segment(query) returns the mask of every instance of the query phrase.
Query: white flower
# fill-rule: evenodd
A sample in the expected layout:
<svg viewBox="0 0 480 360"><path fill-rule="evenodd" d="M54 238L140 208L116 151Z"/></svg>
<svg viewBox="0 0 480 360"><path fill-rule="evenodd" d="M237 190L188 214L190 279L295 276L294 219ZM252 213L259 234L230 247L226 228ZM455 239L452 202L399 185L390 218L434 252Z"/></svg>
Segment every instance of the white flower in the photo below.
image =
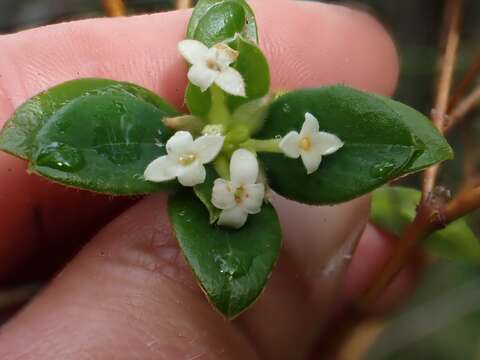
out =
<svg viewBox="0 0 480 360"><path fill-rule="evenodd" d="M297 158L301 157L308 174L315 172L318 169L322 159L322 156L332 154L342 147L344 144L336 135L319 131L319 124L317 119L310 113L305 113L305 121L300 132L292 131L287 134L281 141L279 145L285 155L291 158Z"/></svg>
<svg viewBox="0 0 480 360"><path fill-rule="evenodd" d="M244 149L240 149L235 151L231 159L230 166L230 173L231 181L216 178L212 193L212 202L215 207L223 210L220 215L218 223L220 225L231 227L237 229L242 227L245 223L249 214L255 214L260 212L265 193L264 184L256 183L259 172L259 167L257 159L251 152Z"/></svg>
<svg viewBox="0 0 480 360"><path fill-rule="evenodd" d="M168 140L166 145L167 155L158 158L149 164L144 174L144 178L149 181L160 182L171 180L177 178L180 183L185 186L193 186L205 182L206 171L203 165L210 162L215 159L222 147L224 142L224 137L216 135L205 135L198 138L194 141L191 134L185 131L178 131Z"/></svg>
<svg viewBox="0 0 480 360"><path fill-rule="evenodd" d="M241 74L236 69L229 67L238 57L239 53L225 44L221 43L217 44L210 48L208 48L201 42L194 40L183 40L178 44L178 48L183 57L192 65L188 73L188 78L192 84L200 87L201 91L205 91L214 83L227 93L237 96L245 97L245 83Z"/></svg>

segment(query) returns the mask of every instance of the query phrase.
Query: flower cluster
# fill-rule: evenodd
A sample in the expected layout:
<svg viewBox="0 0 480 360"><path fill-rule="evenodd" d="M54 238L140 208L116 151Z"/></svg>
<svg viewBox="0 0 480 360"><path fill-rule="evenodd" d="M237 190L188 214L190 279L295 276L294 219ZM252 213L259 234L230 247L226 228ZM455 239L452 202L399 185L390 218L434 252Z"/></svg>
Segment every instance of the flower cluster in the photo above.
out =
<svg viewBox="0 0 480 360"><path fill-rule="evenodd" d="M218 225L239 229L246 223L249 214L256 214L260 212L265 196L265 185L259 181L259 163L252 149L242 148L242 144L236 144L236 150L232 152L224 149L226 134L210 134L199 136L195 140L190 132L181 130L176 132L166 143L166 155L160 157L149 164L143 175L147 181L161 182L176 179L184 186L190 187L204 183L206 178L205 164L211 163L223 152L227 157L230 153L229 178L219 178L214 181L212 192L211 203L221 211L218 221ZM230 66L238 59L239 53L222 42L209 48L197 40L185 40L180 42L178 48L183 57L192 65L188 73L188 80L206 92L214 83L226 93L236 96L245 96L245 82L241 74ZM292 131L287 134L279 141L275 142L276 150L291 158L301 158L308 174L314 173L319 167L323 156L334 153L343 146L343 142L335 135L320 131L318 120L311 113L306 113L304 122L300 132Z"/></svg>

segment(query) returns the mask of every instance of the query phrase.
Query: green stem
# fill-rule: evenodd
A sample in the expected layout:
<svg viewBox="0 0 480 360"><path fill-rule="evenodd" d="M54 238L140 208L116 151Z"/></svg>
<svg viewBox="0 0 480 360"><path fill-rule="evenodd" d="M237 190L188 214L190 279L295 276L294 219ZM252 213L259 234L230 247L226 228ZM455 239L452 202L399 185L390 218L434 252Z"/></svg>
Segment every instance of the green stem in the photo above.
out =
<svg viewBox="0 0 480 360"><path fill-rule="evenodd" d="M231 115L229 110L226 105L225 98L225 93L217 86L215 85L210 88L211 98L211 107L208 115L208 119L210 124L218 124L223 125L228 130L231 120Z"/></svg>
<svg viewBox="0 0 480 360"><path fill-rule="evenodd" d="M279 146L281 139L274 139L262 140L254 139L250 139L239 145L241 148L245 148L252 151L257 152L283 153Z"/></svg>

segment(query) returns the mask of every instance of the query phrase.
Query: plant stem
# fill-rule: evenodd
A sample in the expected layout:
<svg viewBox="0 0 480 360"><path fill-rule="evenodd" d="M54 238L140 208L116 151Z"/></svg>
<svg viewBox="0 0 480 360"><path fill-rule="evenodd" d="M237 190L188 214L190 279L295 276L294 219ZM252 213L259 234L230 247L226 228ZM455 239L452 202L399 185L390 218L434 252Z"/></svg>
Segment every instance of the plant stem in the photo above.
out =
<svg viewBox="0 0 480 360"><path fill-rule="evenodd" d="M187 9L192 7L192 0L176 0L176 8L179 9Z"/></svg>
<svg viewBox="0 0 480 360"><path fill-rule="evenodd" d="M283 153L279 146L281 139L274 139L262 140L254 139L250 139L239 145L242 148L244 148L257 152Z"/></svg>
<svg viewBox="0 0 480 360"><path fill-rule="evenodd" d="M461 192L451 201L447 205L442 215L450 222L463 216L475 210L480 208L480 185L472 189L467 189Z"/></svg>
<svg viewBox="0 0 480 360"><path fill-rule="evenodd" d="M230 112L225 103L225 95L221 89L215 85L210 88L211 98L211 107L208 115L208 119L210 124L216 124L223 125L226 130L228 130L231 121L231 116Z"/></svg>
<svg viewBox="0 0 480 360"><path fill-rule="evenodd" d="M438 130L443 133L444 125L446 121L446 116L448 108L448 103L451 87L454 69L458 50L460 21L463 4L463 0L449 0L446 7L446 16L445 25L447 29L446 43L444 52L441 63L441 67L437 90L437 94L434 109L432 116L433 123ZM435 186L439 170L439 165L435 165L427 169L424 174L422 190L423 197L428 196L432 191Z"/></svg>
<svg viewBox="0 0 480 360"><path fill-rule="evenodd" d="M382 270L363 296L358 300L356 305L362 310L367 310L401 270L409 259L412 252L419 241L429 235L431 231L435 228L436 223L432 220L432 213L429 206L425 206L426 202L423 202L417 211L417 214L414 220L406 229L401 238L396 244L393 255L387 264Z"/></svg>
<svg viewBox="0 0 480 360"><path fill-rule="evenodd" d="M480 73L480 50L475 55L474 59L464 74L459 84L454 91L450 101L449 109L454 109L461 100L471 84L477 78Z"/></svg>
<svg viewBox="0 0 480 360"><path fill-rule="evenodd" d="M449 123L445 126L444 131L447 132L454 127L460 123L466 116L469 112L473 110L476 106L480 105L480 85L478 85L473 91L462 100L458 104L452 111L449 116Z"/></svg>
<svg viewBox="0 0 480 360"><path fill-rule="evenodd" d="M109 17L114 17L125 16L126 14L126 8L124 3L123 0L102 0L103 5L106 13Z"/></svg>
<svg viewBox="0 0 480 360"><path fill-rule="evenodd" d="M374 302L410 259L412 252L416 247L417 243L427 236L434 230L444 225L441 209L435 206L432 198L438 172L438 166L433 166L425 171L422 189L422 197L414 221L409 225L399 241L392 256L364 294L357 303L360 308L364 309ZM435 104L432 121L439 131L443 132L454 68L458 48L460 20L463 4L463 0L449 0L446 7L446 19L445 24L447 31L446 44L442 58Z"/></svg>

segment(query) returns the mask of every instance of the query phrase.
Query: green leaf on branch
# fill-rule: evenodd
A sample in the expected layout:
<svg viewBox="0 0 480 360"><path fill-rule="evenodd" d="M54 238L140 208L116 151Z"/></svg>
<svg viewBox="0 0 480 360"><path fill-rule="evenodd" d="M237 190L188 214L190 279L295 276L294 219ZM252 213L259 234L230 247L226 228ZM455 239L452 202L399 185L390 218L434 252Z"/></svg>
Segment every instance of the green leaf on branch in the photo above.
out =
<svg viewBox="0 0 480 360"><path fill-rule="evenodd" d="M247 39L255 43L258 43L257 27L254 14L252 10L244 0L199 0L196 5L188 25L187 37L191 39L199 40L209 47L220 42L234 37L236 33L239 33Z"/></svg>
<svg viewBox="0 0 480 360"><path fill-rule="evenodd" d="M172 133L164 125L161 119L178 115L177 111L153 93L136 85L101 79L82 79L64 83L39 94L22 105L8 122L0 134L0 149L4 150L29 161L29 170L55 181L71 186L114 195L128 195L148 193L170 189L177 186L177 182L155 183L148 182L143 179L143 173L148 164L156 158L165 154L165 144Z"/></svg>
<svg viewBox="0 0 480 360"><path fill-rule="evenodd" d="M214 306L229 318L234 318L249 307L260 295L270 275L279 253L281 244L281 231L277 215L272 205L265 205L260 213L255 215L250 215L246 225L239 230L233 230L209 224L209 215L205 208L189 191L172 195L169 201L169 215L177 238L188 262L191 266L201 286Z"/></svg>
<svg viewBox="0 0 480 360"><path fill-rule="evenodd" d="M305 119L305 113L310 112L319 120L320 130L337 135L346 144L339 151L323 158L320 167L315 173L308 175L300 159L290 159L281 154L259 154L266 167L271 187L278 193L288 198L306 203L317 204L332 204L350 200L369 192L391 180L398 177L452 157L452 152L446 141L430 123L426 117L405 105L387 98L367 93L343 86L329 86L316 89L308 89L291 92L280 97L272 103L265 125L258 136L263 139L271 139L285 136L290 131L299 131Z"/></svg>
<svg viewBox="0 0 480 360"><path fill-rule="evenodd" d="M373 200L370 218L373 223L391 233L397 236L401 236L405 229L414 219L416 212L416 208L420 201L421 195L420 191L414 189L402 187L384 187L376 190L373 194ZM423 245L434 255L452 260L457 260L466 262L480 264L480 243L476 236L470 228L465 219L459 219L444 227L446 228L437 231L423 241Z"/></svg>

